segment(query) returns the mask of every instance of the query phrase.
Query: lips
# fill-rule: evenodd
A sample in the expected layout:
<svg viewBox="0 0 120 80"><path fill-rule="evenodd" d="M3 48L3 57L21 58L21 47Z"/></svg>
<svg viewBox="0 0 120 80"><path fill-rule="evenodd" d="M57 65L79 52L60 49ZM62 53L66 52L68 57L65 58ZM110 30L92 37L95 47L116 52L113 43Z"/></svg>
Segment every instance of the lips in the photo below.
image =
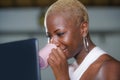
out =
<svg viewBox="0 0 120 80"><path fill-rule="evenodd" d="M62 50L64 51L62 52L67 53L68 51L68 49L66 48Z"/></svg>
<svg viewBox="0 0 120 80"><path fill-rule="evenodd" d="M66 49L63 49L64 54L66 51Z"/></svg>
<svg viewBox="0 0 120 80"><path fill-rule="evenodd" d="M66 47L61 47L61 49L63 52L63 53L67 54L68 52L68 48Z"/></svg>

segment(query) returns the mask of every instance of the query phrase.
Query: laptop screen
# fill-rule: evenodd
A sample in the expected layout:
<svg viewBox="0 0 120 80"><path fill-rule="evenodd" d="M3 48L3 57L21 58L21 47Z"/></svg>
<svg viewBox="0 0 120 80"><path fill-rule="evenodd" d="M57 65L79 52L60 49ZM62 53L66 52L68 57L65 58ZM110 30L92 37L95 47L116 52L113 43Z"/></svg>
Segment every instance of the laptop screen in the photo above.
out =
<svg viewBox="0 0 120 80"><path fill-rule="evenodd" d="M40 71L39 66L38 51L38 41L35 39L28 39L26 40L17 41L6 43L0 44L0 80L40 80Z"/></svg>

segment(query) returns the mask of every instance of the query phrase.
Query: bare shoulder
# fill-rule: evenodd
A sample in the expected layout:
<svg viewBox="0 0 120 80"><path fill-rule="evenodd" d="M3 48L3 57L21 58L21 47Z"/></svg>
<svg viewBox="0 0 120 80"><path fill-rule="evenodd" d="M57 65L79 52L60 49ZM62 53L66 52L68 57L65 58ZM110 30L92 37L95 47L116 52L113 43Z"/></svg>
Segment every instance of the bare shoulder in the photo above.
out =
<svg viewBox="0 0 120 80"><path fill-rule="evenodd" d="M98 73L98 75L99 79L97 80L120 80L120 61L119 61L108 55L107 56L109 59L104 62L101 67Z"/></svg>

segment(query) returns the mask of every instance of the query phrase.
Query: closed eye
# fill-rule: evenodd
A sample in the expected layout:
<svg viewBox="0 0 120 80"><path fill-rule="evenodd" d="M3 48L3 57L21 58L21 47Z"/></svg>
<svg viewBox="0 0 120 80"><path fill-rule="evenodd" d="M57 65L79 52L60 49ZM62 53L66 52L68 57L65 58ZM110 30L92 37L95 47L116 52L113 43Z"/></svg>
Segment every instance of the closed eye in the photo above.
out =
<svg viewBox="0 0 120 80"><path fill-rule="evenodd" d="M62 36L66 33L64 32L60 33L57 33L57 36L61 37Z"/></svg>

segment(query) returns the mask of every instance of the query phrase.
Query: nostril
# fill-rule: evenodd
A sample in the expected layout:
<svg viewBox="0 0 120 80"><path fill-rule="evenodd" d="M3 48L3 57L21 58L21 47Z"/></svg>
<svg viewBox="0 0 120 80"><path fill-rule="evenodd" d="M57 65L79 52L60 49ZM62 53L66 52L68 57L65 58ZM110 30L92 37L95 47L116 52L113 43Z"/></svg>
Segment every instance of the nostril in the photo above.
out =
<svg viewBox="0 0 120 80"><path fill-rule="evenodd" d="M60 46L58 38L55 36L54 36L49 40L51 44L55 44L57 48L58 47Z"/></svg>
<svg viewBox="0 0 120 80"><path fill-rule="evenodd" d="M58 43L54 44L58 47L60 46Z"/></svg>

